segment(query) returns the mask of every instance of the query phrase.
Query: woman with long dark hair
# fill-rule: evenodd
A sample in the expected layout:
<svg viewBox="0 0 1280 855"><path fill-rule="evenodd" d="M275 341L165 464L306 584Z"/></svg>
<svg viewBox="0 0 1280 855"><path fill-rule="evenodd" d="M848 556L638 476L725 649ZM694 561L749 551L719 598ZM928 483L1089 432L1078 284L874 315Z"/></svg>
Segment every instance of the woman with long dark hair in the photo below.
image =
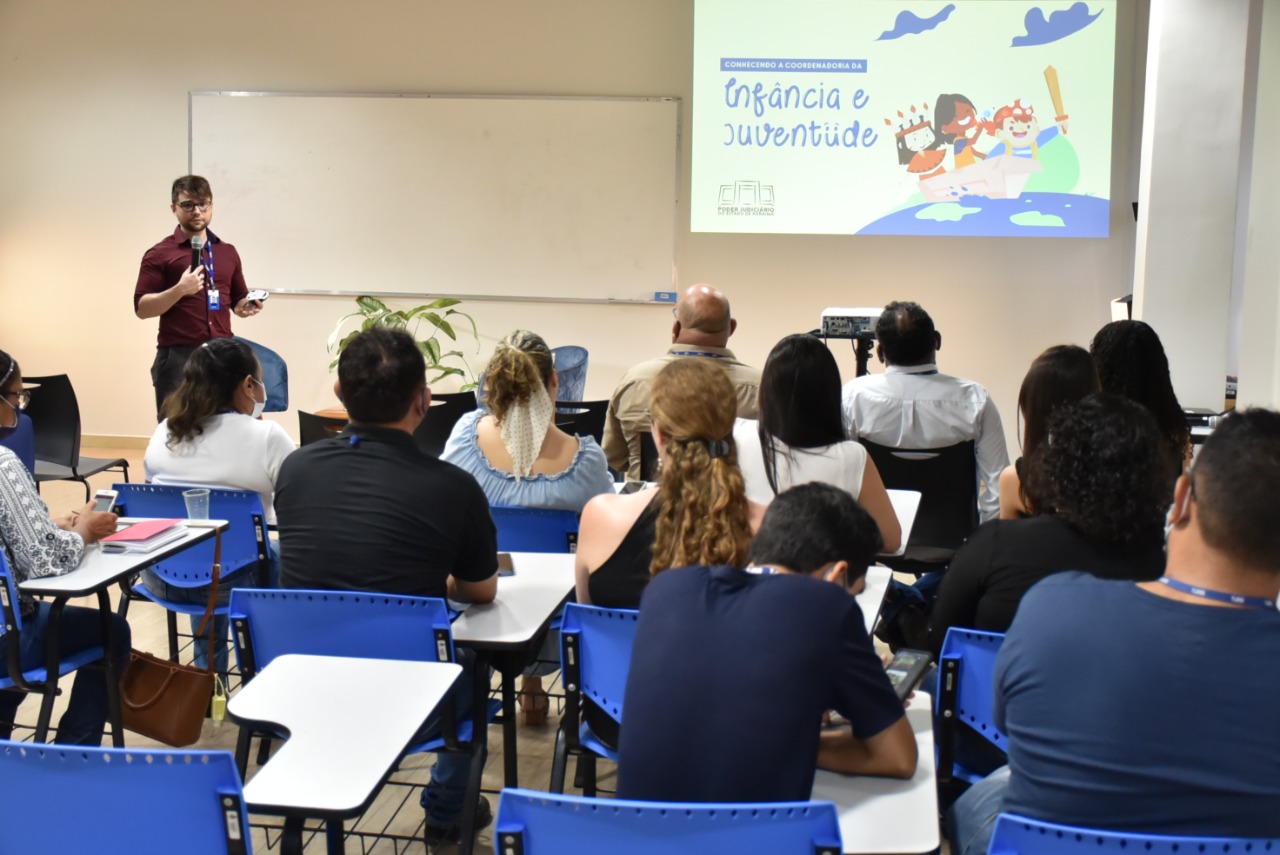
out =
<svg viewBox="0 0 1280 855"><path fill-rule="evenodd" d="M1177 475L1189 464L1191 457L1190 429L1172 386L1168 360L1159 337L1151 326L1141 321L1123 320L1107 324L1096 333L1090 348L1097 369L1102 391L1124 396L1144 406L1154 418L1161 434L1171 470Z"/></svg>
<svg viewBox="0 0 1280 855"><path fill-rule="evenodd" d="M260 365L248 343L232 338L218 338L196 347L184 366L181 386L165 400L166 418L157 426L144 456L145 479L156 484L190 485L258 492L268 523L274 523L273 491L282 462L296 447L280 425L259 419L267 399ZM174 588L149 571L143 571L146 586L165 599L200 604L207 602L208 588ZM207 666L207 638L194 639L194 655L197 666ZM279 553L273 542L269 542L271 584L279 577ZM215 651L215 669L220 673L226 673L227 649L224 640ZM215 635L221 639L227 638L228 620L223 616L215 618ZM231 584L219 587L220 605L229 600ZM239 584L254 584L250 573ZM193 631L200 616L191 616Z"/></svg>
<svg viewBox="0 0 1280 855"><path fill-rule="evenodd" d="M817 481L839 487L850 493L876 521L887 552L895 551L902 541L900 524L878 472L862 444L846 438L841 413L841 382L836 360L822 341L808 333L786 336L773 348L762 369L758 420L738 419L733 430L748 499L766 505L778 494L795 485Z"/></svg>
<svg viewBox="0 0 1280 855"><path fill-rule="evenodd" d="M1022 423L1021 438L1023 455L1000 474L1000 519L1015 519L1027 515L1027 504L1023 496L1023 462L1033 454L1046 439L1049 421L1058 409L1099 390L1099 381L1092 357L1085 349L1074 345L1057 345L1046 350L1034 360L1020 387L1018 402L1018 412Z"/></svg>

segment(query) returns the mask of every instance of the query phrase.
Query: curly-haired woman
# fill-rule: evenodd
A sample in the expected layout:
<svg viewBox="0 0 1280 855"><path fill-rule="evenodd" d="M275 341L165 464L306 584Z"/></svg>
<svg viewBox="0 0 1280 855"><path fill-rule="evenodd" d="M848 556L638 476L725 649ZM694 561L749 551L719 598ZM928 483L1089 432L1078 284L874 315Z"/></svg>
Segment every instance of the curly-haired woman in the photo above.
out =
<svg viewBox="0 0 1280 855"><path fill-rule="evenodd" d="M735 392L724 371L703 358L689 357L668 364L655 378L651 394L652 433L661 459L662 474L659 488L627 495L605 495L594 498L583 511L577 557L577 601L616 608L635 608L650 577L669 568L691 565L745 565L752 536L763 516L764 506L748 501L733 436L737 410Z"/></svg>
<svg viewBox="0 0 1280 855"><path fill-rule="evenodd" d="M1043 577L1066 570L1086 571L1100 577L1149 581L1160 577L1164 567L1163 524L1174 481L1156 423L1144 408L1118 395L1096 393L1056 411L1048 426L1048 437L1027 459L1025 492L1035 516L1014 520L994 520L980 527L955 556L945 576L929 622L929 639L935 653L940 650L948 628L954 626L1001 632L1008 629L1024 593Z"/></svg>

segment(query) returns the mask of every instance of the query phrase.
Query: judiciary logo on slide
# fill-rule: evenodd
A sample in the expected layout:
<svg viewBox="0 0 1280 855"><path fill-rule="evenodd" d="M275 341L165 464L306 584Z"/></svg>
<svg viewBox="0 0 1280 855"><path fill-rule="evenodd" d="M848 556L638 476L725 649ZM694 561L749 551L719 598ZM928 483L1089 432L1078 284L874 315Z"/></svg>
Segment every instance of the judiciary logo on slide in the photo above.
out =
<svg viewBox="0 0 1280 855"><path fill-rule="evenodd" d="M1035 2L972 0L938 3L877 0L840 4L798 0L698 0L695 15L692 222L693 231L771 233L1106 237L1110 212L1112 102L1115 38L1115 0Z"/></svg>

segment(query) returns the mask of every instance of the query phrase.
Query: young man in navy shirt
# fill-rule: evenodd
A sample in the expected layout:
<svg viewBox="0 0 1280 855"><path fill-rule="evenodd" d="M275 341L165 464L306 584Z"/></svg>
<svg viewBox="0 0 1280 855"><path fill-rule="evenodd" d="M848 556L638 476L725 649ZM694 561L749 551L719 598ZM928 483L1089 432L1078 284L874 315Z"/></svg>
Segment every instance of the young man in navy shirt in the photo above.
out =
<svg viewBox="0 0 1280 855"><path fill-rule="evenodd" d="M649 800L736 802L809 800L816 767L851 773L910 778L917 765L916 742L900 703L867 634L864 618L854 596L865 584L866 569L882 542L874 521L845 490L813 482L790 489L772 501L752 548L750 568L694 567L663 571L650 582L643 596L625 699L625 724L621 730L618 797ZM822 732L823 712L834 709L850 721L850 728Z"/></svg>

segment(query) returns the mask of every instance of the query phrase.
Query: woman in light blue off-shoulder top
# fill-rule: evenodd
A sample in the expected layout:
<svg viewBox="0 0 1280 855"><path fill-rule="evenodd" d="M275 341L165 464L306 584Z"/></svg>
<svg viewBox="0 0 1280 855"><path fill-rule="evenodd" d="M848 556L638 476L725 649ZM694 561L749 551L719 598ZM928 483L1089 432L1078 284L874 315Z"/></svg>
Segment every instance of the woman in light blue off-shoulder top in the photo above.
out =
<svg viewBox="0 0 1280 855"><path fill-rule="evenodd" d="M593 496L614 491L605 456L593 437L574 437L554 426L555 398L559 386L551 352L542 337L524 330L514 332L499 344L485 371L485 399L489 412L472 411L456 423L441 458L469 472L479 483L491 505L510 505L546 509L566 509L579 513ZM550 702L540 679L549 670L535 666L526 672L519 695L525 723L545 722ZM559 636L551 632L538 659L553 661L558 658Z"/></svg>

